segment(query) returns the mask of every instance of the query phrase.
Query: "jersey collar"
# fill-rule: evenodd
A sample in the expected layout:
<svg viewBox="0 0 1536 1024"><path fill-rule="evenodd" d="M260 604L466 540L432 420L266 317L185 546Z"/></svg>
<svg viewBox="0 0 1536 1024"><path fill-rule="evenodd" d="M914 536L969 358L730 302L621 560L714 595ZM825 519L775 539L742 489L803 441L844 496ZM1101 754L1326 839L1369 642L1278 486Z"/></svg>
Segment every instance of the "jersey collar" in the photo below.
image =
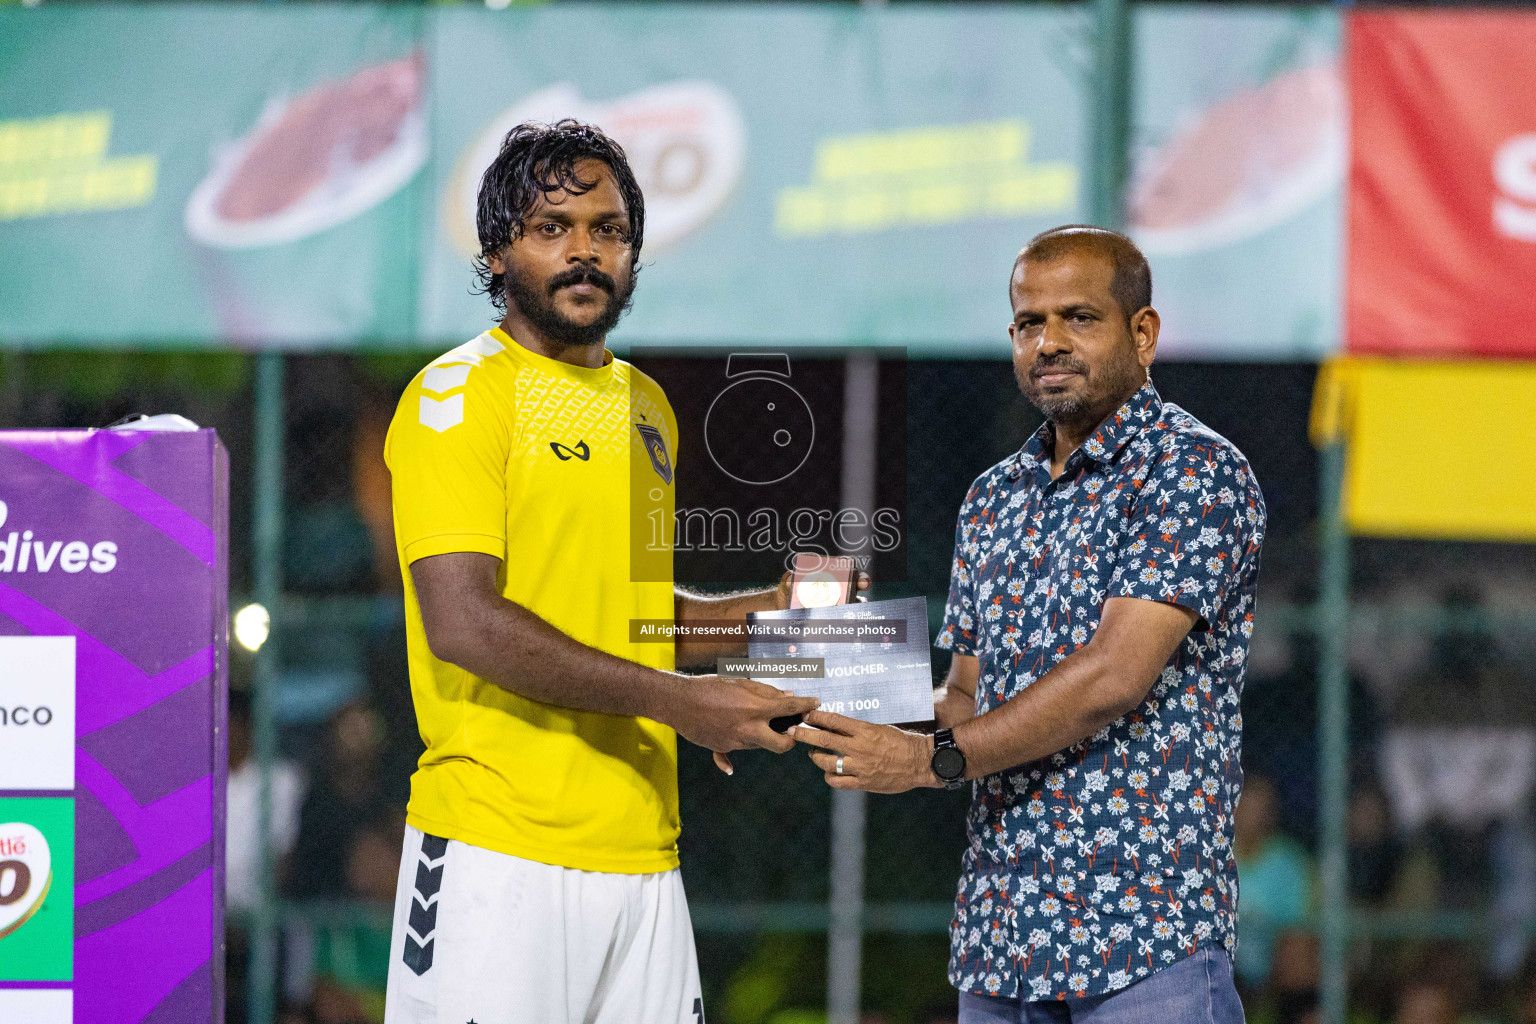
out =
<svg viewBox="0 0 1536 1024"><path fill-rule="evenodd" d="M545 356L521 345L499 326L491 329L488 333L500 343L531 364L549 374L594 385L605 384L613 378L615 357L612 351L604 347L604 361L602 366L595 368L579 366Z"/></svg>

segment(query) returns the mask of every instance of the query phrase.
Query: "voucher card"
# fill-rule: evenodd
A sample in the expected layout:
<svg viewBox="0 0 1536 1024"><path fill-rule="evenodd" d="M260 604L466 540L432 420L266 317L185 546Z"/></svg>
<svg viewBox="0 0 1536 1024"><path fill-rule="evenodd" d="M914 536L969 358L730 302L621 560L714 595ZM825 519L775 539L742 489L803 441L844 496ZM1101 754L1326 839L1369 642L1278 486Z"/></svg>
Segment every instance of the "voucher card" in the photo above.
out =
<svg viewBox="0 0 1536 1024"><path fill-rule="evenodd" d="M793 692L821 698L821 709L877 724L919 723L933 720L933 689L926 598L912 598L748 614L749 658L734 674L751 676ZM750 662L771 659L777 670L754 672ZM731 659L721 659L721 672L733 667ZM806 662L798 672L793 663Z"/></svg>

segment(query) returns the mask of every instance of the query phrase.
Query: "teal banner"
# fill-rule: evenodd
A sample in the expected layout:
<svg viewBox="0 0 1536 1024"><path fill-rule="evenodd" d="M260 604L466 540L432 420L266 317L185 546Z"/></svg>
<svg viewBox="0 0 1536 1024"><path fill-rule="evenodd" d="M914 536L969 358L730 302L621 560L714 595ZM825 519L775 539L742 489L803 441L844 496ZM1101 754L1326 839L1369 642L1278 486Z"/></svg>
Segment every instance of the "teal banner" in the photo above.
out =
<svg viewBox="0 0 1536 1024"><path fill-rule="evenodd" d="M1347 98L1340 63L1341 18L1331 8L1222 9L1183 5L1163 8L1136 7L1137 74L1134 89L1133 175L1126 207L1131 230L1154 269L1154 301L1163 318L1162 352L1180 357L1223 359L1318 359L1339 347L1343 268L1343 194L1347 155Z"/></svg>
<svg viewBox="0 0 1536 1024"><path fill-rule="evenodd" d="M10 345L349 347L414 341L421 170L429 155L427 82L420 9L403 6L259 7L112 4L0 9L0 340Z"/></svg>
<svg viewBox="0 0 1536 1024"><path fill-rule="evenodd" d="M1006 355L1007 279L1012 257L1034 233L1087 215L1090 46L1085 11L1049 5L895 7L873 11L838 6L611 4L489 9L478 6L49 6L0 12L0 346L424 348L453 346L491 323L490 304L471 293L475 190L504 132L518 122L573 116L599 123L625 145L647 197L646 251L635 306L614 341L666 345L899 345L929 355ZM1138 7L1132 229L1150 255L1170 354L1220 358L1309 358L1332 349L1337 335L1343 98L1336 67L1338 20L1330 11Z"/></svg>

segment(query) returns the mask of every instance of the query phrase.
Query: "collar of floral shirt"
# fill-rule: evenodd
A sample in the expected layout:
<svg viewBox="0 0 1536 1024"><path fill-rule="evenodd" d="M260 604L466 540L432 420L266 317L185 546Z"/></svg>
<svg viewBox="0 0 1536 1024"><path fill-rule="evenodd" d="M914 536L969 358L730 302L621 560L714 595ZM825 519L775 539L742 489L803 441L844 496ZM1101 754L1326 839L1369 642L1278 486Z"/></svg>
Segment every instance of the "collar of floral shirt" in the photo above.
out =
<svg viewBox="0 0 1536 1024"><path fill-rule="evenodd" d="M1112 463L1119 451L1147 424L1155 422L1163 410L1163 401L1149 377L1145 384L1096 430L1080 448L1069 456L1063 468L1062 479L1074 473L1081 461L1094 461L1105 467ZM1027 471L1043 471L1048 482L1054 431L1052 424L1047 420L1031 437L1015 456L1010 477L1017 478Z"/></svg>

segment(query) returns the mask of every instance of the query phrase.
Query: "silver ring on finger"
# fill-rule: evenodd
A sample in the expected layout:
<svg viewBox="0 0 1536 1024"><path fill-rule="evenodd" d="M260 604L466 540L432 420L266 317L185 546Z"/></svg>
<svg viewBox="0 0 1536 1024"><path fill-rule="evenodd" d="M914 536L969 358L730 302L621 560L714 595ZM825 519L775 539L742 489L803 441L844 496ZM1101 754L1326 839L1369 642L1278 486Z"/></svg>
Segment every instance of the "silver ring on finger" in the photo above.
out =
<svg viewBox="0 0 1536 1024"><path fill-rule="evenodd" d="M834 770L835 774L840 776L844 774L844 756L841 755L836 758Z"/></svg>

